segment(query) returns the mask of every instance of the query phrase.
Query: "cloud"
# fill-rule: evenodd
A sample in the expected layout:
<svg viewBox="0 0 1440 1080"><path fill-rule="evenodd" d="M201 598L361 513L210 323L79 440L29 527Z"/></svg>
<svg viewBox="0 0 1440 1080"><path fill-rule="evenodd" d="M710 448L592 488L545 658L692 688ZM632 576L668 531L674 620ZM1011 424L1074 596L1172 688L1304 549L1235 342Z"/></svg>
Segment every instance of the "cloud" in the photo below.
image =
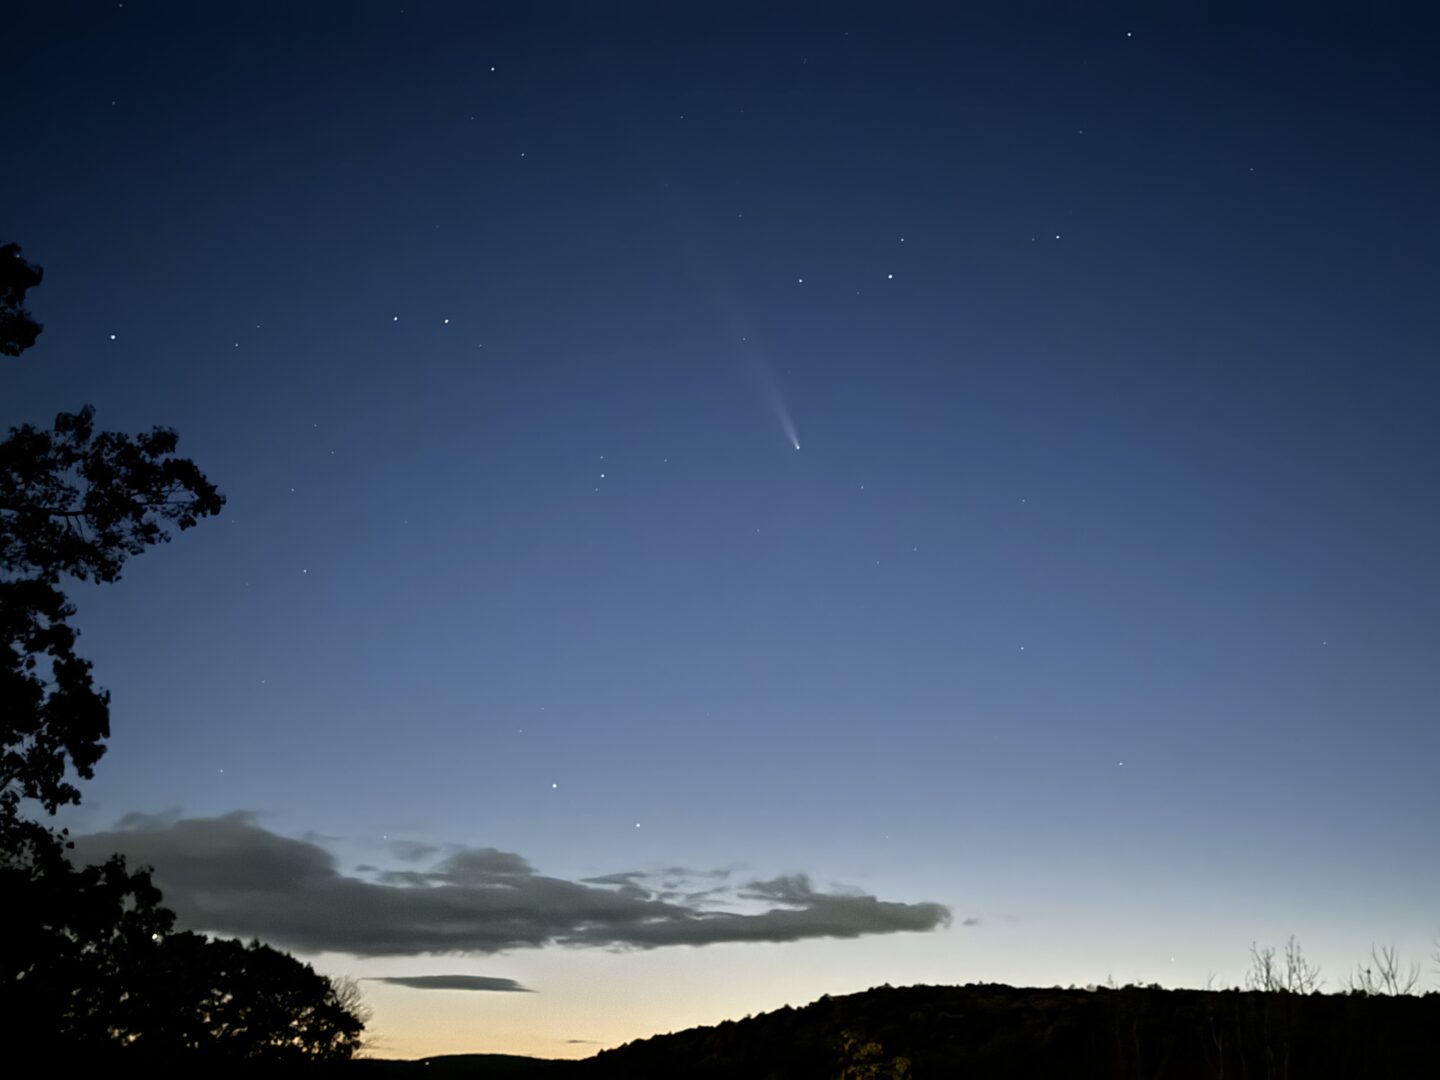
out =
<svg viewBox="0 0 1440 1080"><path fill-rule="evenodd" d="M644 873L622 873L575 881L541 875L520 855L491 848L451 849L426 869L380 870L365 878L340 872L336 857L314 840L282 837L259 826L251 814L236 813L214 818L130 818L117 830L74 837L76 860L95 863L118 851L137 865L150 865L167 904L185 928L262 940L304 953L339 952L360 956L483 954L552 944L619 949L754 941L775 942L934 930L951 924L951 912L942 904L884 901L860 891L818 892L804 875L782 877L689 897L655 887ZM722 873L686 874L712 881L724 880ZM683 875L672 868L662 875L670 885ZM748 910L722 910L738 903Z"/></svg>
<svg viewBox="0 0 1440 1080"><path fill-rule="evenodd" d="M390 850L396 857L408 862L419 862L431 857L439 852L440 848L434 845L421 842L406 840L396 840L389 843Z"/></svg>
<svg viewBox="0 0 1440 1080"><path fill-rule="evenodd" d="M499 977L473 976L458 974L439 975L371 977L366 980L416 989L441 990L520 992L533 992L512 979Z"/></svg>

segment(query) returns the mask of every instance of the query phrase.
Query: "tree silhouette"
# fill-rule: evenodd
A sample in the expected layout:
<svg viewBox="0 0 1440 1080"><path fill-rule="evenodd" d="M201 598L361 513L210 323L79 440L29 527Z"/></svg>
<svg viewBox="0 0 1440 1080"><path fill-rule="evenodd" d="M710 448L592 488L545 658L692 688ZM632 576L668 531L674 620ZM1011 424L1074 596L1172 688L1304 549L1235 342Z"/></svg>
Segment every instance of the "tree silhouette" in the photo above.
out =
<svg viewBox="0 0 1440 1080"><path fill-rule="evenodd" d="M76 610L58 586L64 577L97 582L116 582L127 559L171 538L167 524L183 530L220 511L225 499L192 461L175 456L177 434L159 427L137 435L95 431L93 408L86 406L76 413L59 413L52 431L22 424L0 443L0 639L9 647L0 663L0 818L13 819L20 798L36 800L49 812L78 800L78 790L65 779L67 767L83 778L91 777L109 731L109 695L92 684L90 663L73 651L77 633L68 621ZM0 246L0 351L15 356L34 343L40 328L22 307L26 291L41 281L43 271L24 261L16 244Z"/></svg>
<svg viewBox="0 0 1440 1080"><path fill-rule="evenodd" d="M128 559L219 512L225 499L193 462L176 456L177 435L164 427L134 435L95 431L91 407L74 413L60 413L51 430L17 426L0 445L0 663L0 897L8 911L0 930L0 1016L31 1040L73 1057L95 1060L123 1052L129 1060L282 1062L350 1057L364 1024L355 1001L303 963L265 946L172 933L174 919L145 870L131 871L118 854L99 866L76 867L67 859L68 835L21 815L27 799L51 814L81 797L70 776L89 779L109 737L109 695L92 681L91 662L76 654L75 608L61 588L63 581L116 582ZM42 279L13 244L0 247L0 352L15 356L34 343L40 328L22 307L26 291Z"/></svg>

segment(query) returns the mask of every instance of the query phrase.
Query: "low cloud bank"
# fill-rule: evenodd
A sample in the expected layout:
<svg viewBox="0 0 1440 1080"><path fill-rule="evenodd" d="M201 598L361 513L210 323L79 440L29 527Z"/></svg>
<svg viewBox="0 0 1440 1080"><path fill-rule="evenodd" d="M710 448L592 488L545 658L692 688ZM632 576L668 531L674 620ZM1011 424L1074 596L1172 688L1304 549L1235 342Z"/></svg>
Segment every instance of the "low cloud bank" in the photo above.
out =
<svg viewBox="0 0 1440 1080"><path fill-rule="evenodd" d="M730 885L724 871L663 870L658 878L632 871L573 881L541 875L520 855L491 848L436 849L419 845L398 855L410 864L406 869L369 869L365 877L342 873L334 856L316 840L282 837L256 824L253 815L239 812L213 818L127 817L115 830L75 837L75 860L94 863L120 851L135 865L150 865L167 904L186 928L261 940L303 953L340 952L360 956L483 954L552 944L637 949L730 942L779 942L933 930L950 925L952 912L943 904L890 902L858 891L820 891L803 874ZM466 976L425 976L396 984L416 986L416 979L486 979ZM735 902L756 910L724 910ZM469 985L460 989L524 989ZM685 887L685 879L705 887Z"/></svg>

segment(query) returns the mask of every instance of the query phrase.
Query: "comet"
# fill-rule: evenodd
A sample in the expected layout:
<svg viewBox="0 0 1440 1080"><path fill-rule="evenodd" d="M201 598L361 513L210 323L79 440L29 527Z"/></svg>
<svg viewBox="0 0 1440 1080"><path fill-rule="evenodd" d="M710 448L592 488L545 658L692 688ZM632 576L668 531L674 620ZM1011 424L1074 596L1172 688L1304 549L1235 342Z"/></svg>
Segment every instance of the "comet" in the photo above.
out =
<svg viewBox="0 0 1440 1080"><path fill-rule="evenodd" d="M779 424L784 436L794 450L799 451L801 446L797 430L777 381L766 365L757 360L755 366L766 402Z"/></svg>
<svg viewBox="0 0 1440 1080"><path fill-rule="evenodd" d="M713 305L743 367L749 368L769 409L774 416L787 443L797 452L802 448L797 429L779 385L761 351L749 341L753 330L734 288L713 257L706 250L701 230L696 227L688 207L668 182L659 188L660 204L666 210L680 250L680 256L699 282L707 286Z"/></svg>

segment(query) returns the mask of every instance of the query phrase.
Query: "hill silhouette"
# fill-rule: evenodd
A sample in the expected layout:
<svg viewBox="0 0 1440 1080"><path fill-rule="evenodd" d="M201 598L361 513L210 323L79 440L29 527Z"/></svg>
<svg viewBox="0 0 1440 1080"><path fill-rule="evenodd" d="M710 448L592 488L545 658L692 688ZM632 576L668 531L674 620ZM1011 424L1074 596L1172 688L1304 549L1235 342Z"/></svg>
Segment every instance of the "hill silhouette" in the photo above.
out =
<svg viewBox="0 0 1440 1080"><path fill-rule="evenodd" d="M1440 992L1419 995L1313 994L1248 990L1169 990L1154 986L1031 989L992 984L883 987L734 1021L639 1040L577 1062L471 1056L433 1060L434 1066L407 1063L415 1073L433 1076L707 1077L758 1080L965 1077L970 1080L1052 1077L1080 1080L1255 1078L1395 1078L1433 1075L1440 1058ZM395 1075L408 1075L406 1063L390 1062Z"/></svg>

